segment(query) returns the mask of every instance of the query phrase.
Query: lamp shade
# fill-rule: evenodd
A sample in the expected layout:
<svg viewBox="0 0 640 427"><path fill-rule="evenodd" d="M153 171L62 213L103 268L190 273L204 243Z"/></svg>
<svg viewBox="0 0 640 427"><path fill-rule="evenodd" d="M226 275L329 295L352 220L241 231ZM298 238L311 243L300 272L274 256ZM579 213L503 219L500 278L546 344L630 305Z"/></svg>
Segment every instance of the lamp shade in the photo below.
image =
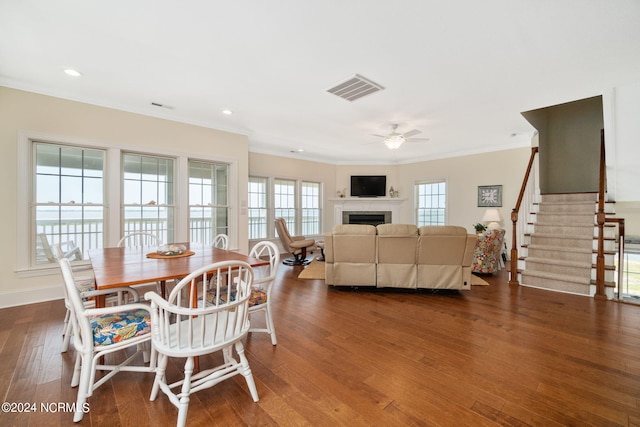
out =
<svg viewBox="0 0 640 427"><path fill-rule="evenodd" d="M484 214L482 220L484 222L489 222L487 228L491 230L492 229L500 229L500 223L503 219L501 214L498 209L487 209Z"/></svg>

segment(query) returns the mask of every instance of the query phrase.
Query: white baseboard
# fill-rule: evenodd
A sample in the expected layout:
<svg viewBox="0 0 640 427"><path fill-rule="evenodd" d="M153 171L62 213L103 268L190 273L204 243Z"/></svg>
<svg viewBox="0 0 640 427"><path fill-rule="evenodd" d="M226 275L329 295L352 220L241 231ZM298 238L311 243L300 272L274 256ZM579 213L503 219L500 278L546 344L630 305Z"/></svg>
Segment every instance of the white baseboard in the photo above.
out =
<svg viewBox="0 0 640 427"><path fill-rule="evenodd" d="M42 288L36 289L32 289L24 291L4 293L0 294L0 308L5 308L31 304L36 303L60 299L64 299L63 290L60 286L55 286L53 287Z"/></svg>

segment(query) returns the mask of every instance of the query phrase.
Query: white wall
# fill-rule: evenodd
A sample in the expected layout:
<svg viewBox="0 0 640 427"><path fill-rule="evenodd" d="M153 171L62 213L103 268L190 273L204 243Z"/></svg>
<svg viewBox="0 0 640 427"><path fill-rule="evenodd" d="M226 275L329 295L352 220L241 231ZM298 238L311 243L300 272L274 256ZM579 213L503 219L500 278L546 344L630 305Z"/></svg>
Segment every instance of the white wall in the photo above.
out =
<svg viewBox="0 0 640 427"><path fill-rule="evenodd" d="M18 235L17 228L18 216L27 214L17 205L18 153L18 142L21 134L47 135L55 139L92 142L150 152L158 150L234 160L238 166L238 193L232 196L240 207L247 202L248 153L248 140L246 136L165 120L27 92L0 87L0 145L2 152L0 159L0 184L3 206L0 210L0 218L2 241L0 245L0 307L45 300L63 296L60 274L40 276L17 272L17 242L30 236ZM248 221L246 213L237 208L237 232L239 249L246 253L248 249Z"/></svg>
<svg viewBox="0 0 640 427"><path fill-rule="evenodd" d="M605 106L611 109L610 117L611 123L607 123L613 131L606 133L606 141L612 140L612 144L607 144L607 163L611 164L612 168L608 168L609 190L616 202L636 202L640 201L640 158L640 83L632 85L618 87L613 90L611 98Z"/></svg>

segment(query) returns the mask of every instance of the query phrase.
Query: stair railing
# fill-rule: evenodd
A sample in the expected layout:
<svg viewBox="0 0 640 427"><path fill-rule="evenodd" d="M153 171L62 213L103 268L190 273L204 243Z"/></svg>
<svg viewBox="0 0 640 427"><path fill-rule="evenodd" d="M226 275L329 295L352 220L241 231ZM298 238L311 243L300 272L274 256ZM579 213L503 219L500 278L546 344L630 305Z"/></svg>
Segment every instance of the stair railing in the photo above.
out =
<svg viewBox="0 0 640 427"><path fill-rule="evenodd" d="M605 199L606 169L604 134L604 129L601 129L601 136L599 175L598 208L596 216L598 231L596 267L596 291L594 297L596 299L606 299L605 286L605 269L604 246L604 225L606 221L606 216L604 207Z"/></svg>
<svg viewBox="0 0 640 427"><path fill-rule="evenodd" d="M597 222L598 232L596 265L596 290L594 298L599 299L606 299L605 284L605 267L604 244L604 223L614 223L618 225L618 235L617 239L618 253L618 269L617 273L618 291L618 300L620 300L622 295L622 286L624 267L624 256L625 222L624 218L606 218L605 205L606 173L605 138L604 129L601 129L601 136L599 174L598 207L596 218Z"/></svg>
<svg viewBox="0 0 640 427"><path fill-rule="evenodd" d="M532 170L536 154L538 153L538 147L532 147L532 149L529 161L522 184L520 192L515 206L511 213L512 229L512 246L510 256L510 276L509 285L519 285L518 276L518 229L518 222L519 214L522 202L531 177Z"/></svg>

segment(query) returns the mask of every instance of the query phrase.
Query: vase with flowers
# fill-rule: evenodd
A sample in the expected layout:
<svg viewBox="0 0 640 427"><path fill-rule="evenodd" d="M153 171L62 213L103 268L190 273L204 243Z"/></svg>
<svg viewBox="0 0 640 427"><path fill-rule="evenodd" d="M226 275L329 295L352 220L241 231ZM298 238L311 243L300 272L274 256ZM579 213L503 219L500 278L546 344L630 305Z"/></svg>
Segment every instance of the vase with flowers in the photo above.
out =
<svg viewBox="0 0 640 427"><path fill-rule="evenodd" d="M485 231L487 227L484 224L480 223L474 223L473 226L477 234L481 234Z"/></svg>

